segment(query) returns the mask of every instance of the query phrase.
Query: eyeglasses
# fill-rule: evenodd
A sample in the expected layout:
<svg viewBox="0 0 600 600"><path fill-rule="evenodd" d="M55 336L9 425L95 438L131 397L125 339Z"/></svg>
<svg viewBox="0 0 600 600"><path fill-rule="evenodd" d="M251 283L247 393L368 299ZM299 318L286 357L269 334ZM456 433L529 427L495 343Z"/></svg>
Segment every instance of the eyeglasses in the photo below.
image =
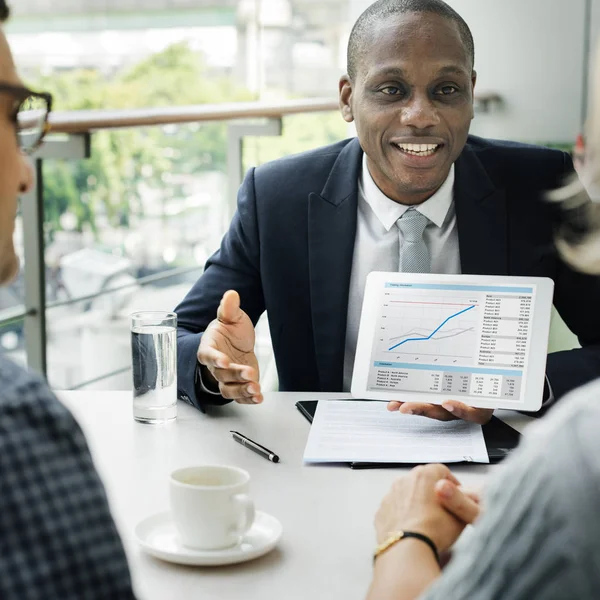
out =
<svg viewBox="0 0 600 600"><path fill-rule="evenodd" d="M14 103L10 115L15 125L17 140L20 149L27 154L32 154L41 144L49 129L48 118L52 108L53 97L47 93L38 93L24 87L7 84L0 82L0 92L5 92L14 97Z"/></svg>

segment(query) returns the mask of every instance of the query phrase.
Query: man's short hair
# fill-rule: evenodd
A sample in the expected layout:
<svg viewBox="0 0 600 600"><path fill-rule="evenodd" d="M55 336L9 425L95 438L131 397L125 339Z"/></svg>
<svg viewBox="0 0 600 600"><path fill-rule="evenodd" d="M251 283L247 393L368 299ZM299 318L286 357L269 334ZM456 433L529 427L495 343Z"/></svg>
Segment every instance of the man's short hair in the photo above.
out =
<svg viewBox="0 0 600 600"><path fill-rule="evenodd" d="M454 22L458 25L463 43L473 66L475 57L474 43L472 34L466 22L458 13L442 0L377 0L362 13L353 28L349 39L347 57L347 72L351 80L355 78L359 62L372 34L374 27L389 17L400 14L409 13L430 13L438 15Z"/></svg>
<svg viewBox="0 0 600 600"><path fill-rule="evenodd" d="M0 0L0 22L3 22L7 20L9 16L9 9L5 1L6 0Z"/></svg>

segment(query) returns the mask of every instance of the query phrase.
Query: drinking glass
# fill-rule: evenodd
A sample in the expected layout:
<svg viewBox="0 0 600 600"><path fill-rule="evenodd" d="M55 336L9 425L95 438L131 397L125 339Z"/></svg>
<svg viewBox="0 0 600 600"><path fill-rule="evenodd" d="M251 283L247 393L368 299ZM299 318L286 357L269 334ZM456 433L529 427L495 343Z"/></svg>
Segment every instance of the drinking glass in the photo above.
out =
<svg viewBox="0 0 600 600"><path fill-rule="evenodd" d="M177 418L177 351L176 342L177 316L173 312L143 311L131 314L131 334L133 385L133 414L135 420L143 423L158 424Z"/></svg>

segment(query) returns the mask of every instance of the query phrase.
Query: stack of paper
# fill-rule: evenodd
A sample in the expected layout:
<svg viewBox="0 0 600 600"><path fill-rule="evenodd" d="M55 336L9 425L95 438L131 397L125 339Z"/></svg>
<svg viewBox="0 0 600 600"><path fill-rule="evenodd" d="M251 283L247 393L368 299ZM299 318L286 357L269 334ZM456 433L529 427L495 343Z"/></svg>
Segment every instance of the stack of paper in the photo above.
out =
<svg viewBox="0 0 600 600"><path fill-rule="evenodd" d="M407 415L388 411L384 402L370 401L319 401L304 454L304 463L340 463L349 462L388 463L473 462L488 463L489 459L481 426L463 421L442 422L423 417Z"/></svg>

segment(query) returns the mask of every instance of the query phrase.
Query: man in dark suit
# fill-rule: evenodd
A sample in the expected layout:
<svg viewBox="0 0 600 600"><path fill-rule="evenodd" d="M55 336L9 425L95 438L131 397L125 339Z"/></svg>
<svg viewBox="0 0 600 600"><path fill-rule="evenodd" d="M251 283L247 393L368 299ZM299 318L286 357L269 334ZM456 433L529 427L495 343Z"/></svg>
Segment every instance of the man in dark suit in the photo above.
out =
<svg viewBox="0 0 600 600"><path fill-rule="evenodd" d="M473 115L473 92L476 80L472 35L463 19L441 0L379 0L362 14L351 33L348 51L348 72L339 83L342 118L355 124L359 137L301 155L285 158L249 171L238 195L238 210L218 252L208 261L204 274L176 310L179 318L178 349L179 396L197 406L234 400L246 404L262 402L254 344L254 324L267 309L281 390L334 392L348 389L365 279L369 270L534 276L552 277L556 284L554 303L570 329L578 335L584 348L548 356L546 400L557 397L600 374L600 280L572 272L553 251L553 207L544 201L544 191L557 187L572 170L570 158L562 152L519 144L488 141L467 135ZM455 401L439 406L395 403L393 408L438 419L462 418L483 423L491 417L491 411L471 408ZM409 231L420 230L415 243L403 227L409 221Z"/></svg>

